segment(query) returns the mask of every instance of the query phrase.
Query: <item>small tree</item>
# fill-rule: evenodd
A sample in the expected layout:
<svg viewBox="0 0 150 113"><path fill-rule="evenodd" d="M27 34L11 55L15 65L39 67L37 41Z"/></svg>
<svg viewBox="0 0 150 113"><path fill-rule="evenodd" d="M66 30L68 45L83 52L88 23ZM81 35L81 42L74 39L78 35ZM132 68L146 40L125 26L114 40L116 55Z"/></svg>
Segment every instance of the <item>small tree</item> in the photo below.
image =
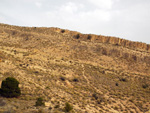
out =
<svg viewBox="0 0 150 113"><path fill-rule="evenodd" d="M6 79L2 81L0 92L0 95L6 97L10 98L15 97L17 97L21 95L21 92L19 86L18 88L19 83L16 79L12 77L10 77L6 78Z"/></svg>
<svg viewBox="0 0 150 113"><path fill-rule="evenodd" d="M66 103L64 108L65 112L68 112L72 110L73 108L68 102Z"/></svg>
<svg viewBox="0 0 150 113"><path fill-rule="evenodd" d="M75 39L79 39L80 38L80 34L78 34L74 36Z"/></svg>
<svg viewBox="0 0 150 113"><path fill-rule="evenodd" d="M40 97L38 98L37 99L35 106L45 106L44 101L43 103L43 98Z"/></svg>

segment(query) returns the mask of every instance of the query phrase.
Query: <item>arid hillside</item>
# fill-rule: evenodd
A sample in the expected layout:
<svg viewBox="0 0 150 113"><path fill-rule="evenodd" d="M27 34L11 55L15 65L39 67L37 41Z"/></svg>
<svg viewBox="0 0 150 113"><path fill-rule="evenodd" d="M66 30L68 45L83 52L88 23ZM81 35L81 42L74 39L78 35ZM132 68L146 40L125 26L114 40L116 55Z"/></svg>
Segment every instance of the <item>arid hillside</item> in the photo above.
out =
<svg viewBox="0 0 150 113"><path fill-rule="evenodd" d="M23 27L0 24L0 84L7 76L15 77L20 83L20 88L22 93L19 98L6 98L0 97L0 112L8 112L13 111L19 113L36 113L40 112L53 113L63 113L65 104L68 101L73 107L72 113L150 113L150 45L143 43L126 40L114 37L89 34L82 34L78 32L58 28L32 27ZM45 103L45 107L36 107L35 104L37 97L42 97Z"/></svg>

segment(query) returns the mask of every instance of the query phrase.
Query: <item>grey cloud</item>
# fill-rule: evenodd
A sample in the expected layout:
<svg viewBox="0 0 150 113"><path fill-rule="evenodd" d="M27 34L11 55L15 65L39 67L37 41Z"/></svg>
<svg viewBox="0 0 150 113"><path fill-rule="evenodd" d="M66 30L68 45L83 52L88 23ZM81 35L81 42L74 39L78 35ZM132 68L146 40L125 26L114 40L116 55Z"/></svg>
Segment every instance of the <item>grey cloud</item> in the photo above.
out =
<svg viewBox="0 0 150 113"><path fill-rule="evenodd" d="M122 38L125 38L130 40L139 41L150 43L150 37L149 39L150 33L149 31L150 27L150 12L149 14L150 6L150 0L81 0L54 0L56 1L48 0L0 0L0 22L5 23L26 26L40 26L55 27L59 27L77 31L84 33L100 34L104 35L115 36Z"/></svg>

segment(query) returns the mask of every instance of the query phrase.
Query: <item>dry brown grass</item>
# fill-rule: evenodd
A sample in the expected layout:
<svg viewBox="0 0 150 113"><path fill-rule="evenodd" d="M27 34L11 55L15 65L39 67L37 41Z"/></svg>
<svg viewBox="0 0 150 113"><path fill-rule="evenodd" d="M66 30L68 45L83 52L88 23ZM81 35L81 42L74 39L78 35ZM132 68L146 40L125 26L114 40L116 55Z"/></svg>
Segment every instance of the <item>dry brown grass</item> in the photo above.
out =
<svg viewBox="0 0 150 113"><path fill-rule="evenodd" d="M7 99L7 104L3 110L6 110L9 105L11 110L26 112L38 112L42 109L43 112L63 112L64 105L67 101L72 104L74 109L72 112L81 113L87 111L90 113L97 112L97 113L102 112L147 112L150 107L150 62L150 58L149 51L145 51L145 49L136 49L132 47L121 46L114 44L103 43L92 39L96 35L87 35L87 39L81 39L85 36L80 33L80 38L76 39L73 37L78 32L71 32L67 30L62 30L54 28L34 28L10 26L1 24L0 29L0 82L8 76L12 76L16 78L20 81L20 86L22 93L21 97L16 99ZM37 108L34 105L37 97L43 97L47 106L42 108ZM96 94L98 98L93 98L92 94ZM62 76L65 80L60 79ZM75 78L79 81L74 81Z"/></svg>

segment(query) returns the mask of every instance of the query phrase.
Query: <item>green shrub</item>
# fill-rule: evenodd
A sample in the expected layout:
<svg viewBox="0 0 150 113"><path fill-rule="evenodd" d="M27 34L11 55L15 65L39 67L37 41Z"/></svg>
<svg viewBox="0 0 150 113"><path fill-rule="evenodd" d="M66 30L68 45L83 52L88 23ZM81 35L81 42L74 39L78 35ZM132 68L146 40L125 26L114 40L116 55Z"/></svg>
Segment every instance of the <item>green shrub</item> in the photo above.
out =
<svg viewBox="0 0 150 113"><path fill-rule="evenodd" d="M125 78L120 78L120 81L125 82L127 82L127 79Z"/></svg>
<svg viewBox="0 0 150 113"><path fill-rule="evenodd" d="M66 30L61 30L61 33L64 33L65 31Z"/></svg>
<svg viewBox="0 0 150 113"><path fill-rule="evenodd" d="M78 82L80 81L76 78L74 78L73 80L74 82Z"/></svg>
<svg viewBox="0 0 150 113"><path fill-rule="evenodd" d="M91 40L92 36L90 35L88 35L87 38L89 40Z"/></svg>
<svg viewBox="0 0 150 113"><path fill-rule="evenodd" d="M61 106L57 104L54 108L59 108Z"/></svg>
<svg viewBox="0 0 150 113"><path fill-rule="evenodd" d="M64 107L66 113L67 112L68 112L72 110L74 108L67 102L65 105L65 109Z"/></svg>
<svg viewBox="0 0 150 113"><path fill-rule="evenodd" d="M21 95L21 92L19 86L18 88L19 83L16 79L12 77L10 77L6 78L6 79L2 81L0 92L0 95L4 97L12 98L13 97L17 97Z"/></svg>
<svg viewBox="0 0 150 113"><path fill-rule="evenodd" d="M117 83L114 85L119 86L119 84Z"/></svg>
<svg viewBox="0 0 150 113"><path fill-rule="evenodd" d="M74 36L75 39L79 39L80 38L80 34L78 34Z"/></svg>
<svg viewBox="0 0 150 113"><path fill-rule="evenodd" d="M95 92L92 96L97 100L98 98L97 94Z"/></svg>
<svg viewBox="0 0 150 113"><path fill-rule="evenodd" d="M65 81L65 78L64 77L60 77L61 80L64 81Z"/></svg>
<svg viewBox="0 0 150 113"><path fill-rule="evenodd" d="M45 106L44 101L43 103L43 98L40 97L38 98L37 99L35 106Z"/></svg>
<svg viewBox="0 0 150 113"><path fill-rule="evenodd" d="M148 84L144 84L141 86L145 89L148 88Z"/></svg>

